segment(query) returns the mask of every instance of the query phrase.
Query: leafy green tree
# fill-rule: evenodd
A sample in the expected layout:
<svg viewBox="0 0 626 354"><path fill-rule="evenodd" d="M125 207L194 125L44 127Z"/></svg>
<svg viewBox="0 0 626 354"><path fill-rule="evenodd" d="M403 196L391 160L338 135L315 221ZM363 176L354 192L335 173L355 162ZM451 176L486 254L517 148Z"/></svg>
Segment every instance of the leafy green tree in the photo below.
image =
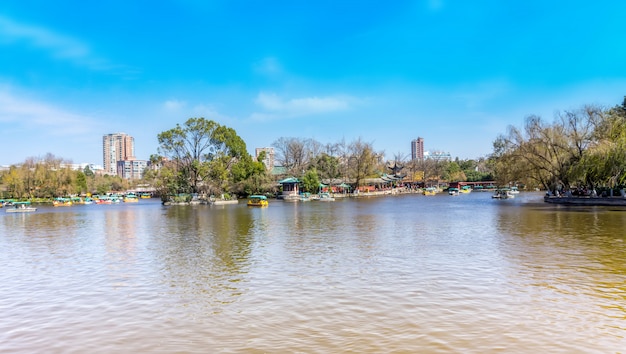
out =
<svg viewBox="0 0 626 354"><path fill-rule="evenodd" d="M76 171L75 184L75 189L77 193L82 193L87 191L87 179L86 174L80 171Z"/></svg>
<svg viewBox="0 0 626 354"><path fill-rule="evenodd" d="M195 193L203 191L212 191L219 193L237 188L237 184L257 174L266 172L263 164L253 160L247 151L245 142L239 137L234 129L223 126L213 121L202 118L190 118L182 126L178 124L175 128L158 134L159 148L161 154L169 160L159 174L159 187L165 194L190 193Z"/></svg>
<svg viewBox="0 0 626 354"><path fill-rule="evenodd" d="M304 191L307 192L311 193L315 193L319 190L320 180L318 174L315 168L312 168L306 172L302 178L302 186Z"/></svg>
<svg viewBox="0 0 626 354"><path fill-rule="evenodd" d="M160 133L157 137L159 144L159 149L163 155L170 158L174 165L176 170L176 174L179 179L179 183L177 184L180 189L168 192L173 194L183 192L199 192L199 186L206 178L206 170L203 166L209 159L213 145L213 136L214 132L219 125L213 121L207 120L203 118L190 118L185 122L183 126L177 124L175 128Z"/></svg>
<svg viewBox="0 0 626 354"><path fill-rule="evenodd" d="M22 170L17 167L13 165L9 167L9 171L4 174L2 179L7 191L9 196L16 198L21 198L26 195L23 180Z"/></svg>
<svg viewBox="0 0 626 354"><path fill-rule="evenodd" d="M339 178L341 175L341 170L339 160L337 157L331 156L326 153L322 153L314 159L313 167L317 170L319 175L321 179L330 179Z"/></svg>
<svg viewBox="0 0 626 354"><path fill-rule="evenodd" d="M465 181L466 179L465 173L461 170L461 168L457 162L447 162L444 170L443 179L449 182Z"/></svg>
<svg viewBox="0 0 626 354"><path fill-rule="evenodd" d="M91 170L89 166L85 166L84 170L83 168L83 174L84 172L85 176L89 178L94 177L94 172Z"/></svg>

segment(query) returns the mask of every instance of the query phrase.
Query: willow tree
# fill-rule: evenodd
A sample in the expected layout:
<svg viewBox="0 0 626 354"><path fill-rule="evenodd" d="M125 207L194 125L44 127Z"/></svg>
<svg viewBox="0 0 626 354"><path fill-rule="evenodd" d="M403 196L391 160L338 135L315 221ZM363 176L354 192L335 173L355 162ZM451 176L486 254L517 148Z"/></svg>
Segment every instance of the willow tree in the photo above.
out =
<svg viewBox="0 0 626 354"><path fill-rule="evenodd" d="M613 187L626 184L626 97L622 106L617 106L601 114L595 116L593 137L576 171L581 180L587 185L593 188L598 185Z"/></svg>
<svg viewBox="0 0 626 354"><path fill-rule="evenodd" d="M567 188L580 179L580 167L584 162L585 154L593 142L594 129L603 112L597 107L587 106L581 109L558 114L553 123L546 123L541 117L534 115L527 117L523 129L510 126L507 135L500 135L494 143L494 168L498 182L504 184L514 181L520 181L531 185L535 183L549 189L561 185Z"/></svg>

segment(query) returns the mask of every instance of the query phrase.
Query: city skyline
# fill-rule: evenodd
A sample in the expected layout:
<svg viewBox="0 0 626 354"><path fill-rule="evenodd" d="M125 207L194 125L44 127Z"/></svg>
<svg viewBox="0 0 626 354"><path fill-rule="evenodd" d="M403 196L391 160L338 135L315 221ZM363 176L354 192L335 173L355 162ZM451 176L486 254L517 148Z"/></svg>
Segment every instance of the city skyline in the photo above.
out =
<svg viewBox="0 0 626 354"><path fill-rule="evenodd" d="M18 148L0 150L0 165L14 164L49 153L80 164L100 161L102 133L124 131L135 137L136 157L143 160L158 152L157 135L193 117L203 117L234 129L254 156L255 148L268 146L281 137L312 138L324 144L362 139L385 153L385 159L411 154L408 143L419 133L433 149L444 150L456 158L473 159L491 154L493 141L511 125L521 126L527 116L536 114L551 122L556 113L580 108L587 103L609 108L621 103L626 92L626 48L620 46L625 2L550 1L460 3L445 0L401 1L386 4L355 2L282 3L277 5L253 2L177 2L146 5L115 0L104 3L84 3L79 8L69 3L8 1L0 2L0 126L4 145Z"/></svg>

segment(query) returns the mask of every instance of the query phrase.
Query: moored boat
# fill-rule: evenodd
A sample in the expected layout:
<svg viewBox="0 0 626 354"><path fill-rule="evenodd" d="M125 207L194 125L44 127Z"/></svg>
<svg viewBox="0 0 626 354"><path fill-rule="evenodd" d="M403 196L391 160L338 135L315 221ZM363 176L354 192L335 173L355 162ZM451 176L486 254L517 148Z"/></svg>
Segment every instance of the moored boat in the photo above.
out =
<svg viewBox="0 0 626 354"><path fill-rule="evenodd" d="M626 198L620 196L612 197L602 197L580 196L550 196L546 195L544 198L544 202L553 204L557 204L577 206L613 206L626 207Z"/></svg>
<svg viewBox="0 0 626 354"><path fill-rule="evenodd" d="M315 200L327 202L328 201L335 201L335 198L333 197L328 193L320 193L319 196L319 198L315 199Z"/></svg>
<svg viewBox="0 0 626 354"><path fill-rule="evenodd" d="M54 204L52 205L56 207L65 206L70 206L74 204L70 198L57 197L59 198L54 199L52 203Z"/></svg>
<svg viewBox="0 0 626 354"><path fill-rule="evenodd" d="M94 199L96 204L112 204L113 202L113 201L109 196L103 195L101 196L96 196L98 197Z"/></svg>
<svg viewBox="0 0 626 354"><path fill-rule="evenodd" d="M5 210L8 213L22 213L33 212L37 210L37 208L30 206L30 202L14 202L11 207L6 207Z"/></svg>
<svg viewBox="0 0 626 354"><path fill-rule="evenodd" d="M457 188L448 188L448 194L452 196L458 196L459 194L459 189Z"/></svg>
<svg viewBox="0 0 626 354"><path fill-rule="evenodd" d="M132 193L128 193L123 197L123 201L126 202L138 202L138 198L136 194Z"/></svg>
<svg viewBox="0 0 626 354"><path fill-rule="evenodd" d="M423 190L423 195L429 196L433 196L437 194L437 189L434 187L428 187Z"/></svg>

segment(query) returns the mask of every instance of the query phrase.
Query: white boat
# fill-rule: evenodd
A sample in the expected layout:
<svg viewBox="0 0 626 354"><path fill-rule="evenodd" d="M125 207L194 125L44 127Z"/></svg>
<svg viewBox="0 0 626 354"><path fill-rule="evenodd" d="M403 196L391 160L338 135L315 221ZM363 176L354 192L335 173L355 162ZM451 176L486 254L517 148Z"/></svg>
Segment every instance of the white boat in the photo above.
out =
<svg viewBox="0 0 626 354"><path fill-rule="evenodd" d="M520 192L518 188L519 187L514 186L512 187L511 188L509 192L511 194L519 194Z"/></svg>
<svg viewBox="0 0 626 354"><path fill-rule="evenodd" d="M328 193L320 193L318 199L315 200L317 200L325 202L328 201L335 201L335 198L333 197Z"/></svg>
<svg viewBox="0 0 626 354"><path fill-rule="evenodd" d="M500 189L497 189L493 196L492 197L492 198L497 199L509 199L514 198L515 195L510 192L512 191L508 188L504 188Z"/></svg>
<svg viewBox="0 0 626 354"><path fill-rule="evenodd" d="M458 196L459 194L459 189L457 188L448 188L448 194L454 196Z"/></svg>
<svg viewBox="0 0 626 354"><path fill-rule="evenodd" d="M8 213L20 213L33 212L37 210L37 208L31 206L26 203L20 203L18 202L13 205L4 209Z"/></svg>

